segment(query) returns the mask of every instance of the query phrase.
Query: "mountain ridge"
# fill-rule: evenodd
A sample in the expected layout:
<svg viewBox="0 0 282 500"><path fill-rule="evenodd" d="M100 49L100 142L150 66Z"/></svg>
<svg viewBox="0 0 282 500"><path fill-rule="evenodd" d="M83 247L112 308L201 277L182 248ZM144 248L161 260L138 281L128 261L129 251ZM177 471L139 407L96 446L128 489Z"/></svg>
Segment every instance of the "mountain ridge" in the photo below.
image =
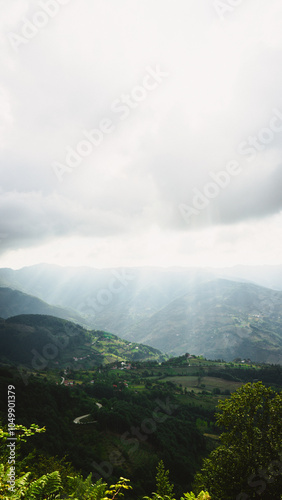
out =
<svg viewBox="0 0 282 500"><path fill-rule="evenodd" d="M225 277L216 277L204 270L175 268L142 268L110 269L66 268L49 265L37 265L17 271L0 269L0 282L12 280L26 289L31 289L59 307L67 308L79 317L78 322L92 329L109 331L125 339L148 344L170 355L179 355L188 352L198 355L202 354L211 359L221 359L231 360L237 357L247 357L256 361L281 363L281 344L282 292L250 282L244 278L232 280Z"/></svg>
<svg viewBox="0 0 282 500"><path fill-rule="evenodd" d="M179 355L186 351L197 355L201 354L212 359L216 357L229 361L237 357L248 357L255 361L263 355L265 361L282 363L282 329L281 325L282 311L282 292L274 291L252 284L233 282L227 279L215 280L199 285L198 290L177 299L134 329L129 337L139 341L146 342L173 355ZM143 335L144 331L149 333Z"/></svg>
<svg viewBox="0 0 282 500"><path fill-rule="evenodd" d="M5 287L0 287L0 317L6 319L12 316L15 316L23 314L44 314L57 317L71 321L76 321L83 325L83 318L78 315L75 311L68 310L54 305L51 305L39 298L16 289Z"/></svg>
<svg viewBox="0 0 282 500"><path fill-rule="evenodd" d="M71 368L76 370L81 369L90 369L99 365L123 361L156 360L160 362L168 358L159 351L152 347L124 340L111 333L97 330L87 330L80 325L63 319L46 315L28 314L8 318L0 322L0 363L14 365L41 371L47 368Z"/></svg>

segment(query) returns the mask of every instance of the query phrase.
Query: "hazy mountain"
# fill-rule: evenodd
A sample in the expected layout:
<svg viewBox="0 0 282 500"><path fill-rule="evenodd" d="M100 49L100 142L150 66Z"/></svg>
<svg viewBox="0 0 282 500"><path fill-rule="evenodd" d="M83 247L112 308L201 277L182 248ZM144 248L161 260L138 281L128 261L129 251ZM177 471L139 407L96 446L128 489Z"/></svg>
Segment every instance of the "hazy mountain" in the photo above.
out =
<svg viewBox="0 0 282 500"><path fill-rule="evenodd" d="M139 321L152 315L175 299L190 291L195 285L210 279L211 275L204 270L173 268L168 269L156 268L101 269L84 268L67 268L49 265L37 265L18 270L0 269L0 285L5 286L10 286L39 297L50 304L74 310L83 317L86 324L90 327L109 330L123 336L125 331L136 325Z"/></svg>
<svg viewBox="0 0 282 500"><path fill-rule="evenodd" d="M124 338L148 344L174 355L190 352L196 354L202 354L213 359L222 358L229 360L239 357L248 357L258 361L281 362L281 316L282 292L257 286L246 279L255 279L279 285L281 268L266 266L256 273L254 268L239 266L235 268L215 270L207 270L187 268L138 268L116 269L68 268L48 265L36 265L15 271L10 269L0 269L0 284L14 287L37 296L51 304L76 311L84 319L80 321L91 328L110 331ZM216 279L225 274L230 274L233 280Z"/></svg>
<svg viewBox="0 0 282 500"><path fill-rule="evenodd" d="M222 358L228 361L236 357L249 358L255 361L263 361L271 363L282 363L282 292L275 291L247 283L241 283L224 280L214 280L195 287L193 291L173 301L167 306L138 325L133 329L129 338L148 343L170 354L177 355L187 351L196 354L201 354L209 358Z"/></svg>
<svg viewBox="0 0 282 500"><path fill-rule="evenodd" d="M282 290L282 266L245 266L241 265L229 268L217 269L213 271L217 277L224 277L233 280L237 279L242 280L242 279L253 282L261 286L277 290Z"/></svg>
<svg viewBox="0 0 282 500"><path fill-rule="evenodd" d="M82 369L90 369L103 363L115 362L120 360L135 361L151 359L161 361L165 359L161 352L151 347L129 342L109 333L95 330L89 331L74 323L55 317L43 315L20 315L0 321L0 362L28 367L37 370L42 370L47 367Z"/></svg>
<svg viewBox="0 0 282 500"><path fill-rule="evenodd" d="M73 311L50 305L38 298L27 294L20 291L5 287L0 287L0 317L5 318L10 318L8 317L24 314L42 314L54 316L72 321L76 321L81 324L83 324L83 319L80 315Z"/></svg>

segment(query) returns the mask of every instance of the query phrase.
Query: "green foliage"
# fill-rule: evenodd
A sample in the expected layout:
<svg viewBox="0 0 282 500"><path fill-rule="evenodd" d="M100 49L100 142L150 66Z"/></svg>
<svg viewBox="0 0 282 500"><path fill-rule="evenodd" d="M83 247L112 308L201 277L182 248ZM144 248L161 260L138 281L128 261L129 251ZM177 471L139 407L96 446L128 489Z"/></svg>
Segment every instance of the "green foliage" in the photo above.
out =
<svg viewBox="0 0 282 500"><path fill-rule="evenodd" d="M156 479L157 492L152 493L152 497L144 497L144 500L175 500L173 493L173 485L169 483L169 470L165 471L164 465L162 460L158 463ZM212 500L208 492L201 491L197 497L195 495L193 492L189 493L184 493L180 500Z"/></svg>
<svg viewBox="0 0 282 500"><path fill-rule="evenodd" d="M11 479L10 472L21 469L21 461L14 466L15 460L8 461L8 453L7 440L10 436L10 433L2 428L0 428L0 437L1 441L0 448L1 457L0 470L0 490L3 500L10 499L16 500L22 498L26 498L30 500L39 500L55 498L54 496L61 488L61 479L58 471L46 474L37 479L32 481L30 471L20 476L15 475L15 479L14 483L8 483ZM21 443L25 443L29 437L37 433L45 432L45 428L40 428L37 424L32 424L28 429L25 425L16 424L11 432L17 437L17 445L16 450L18 456Z"/></svg>
<svg viewBox="0 0 282 500"><path fill-rule="evenodd" d="M162 496L154 492L153 492L151 497L144 497L144 500L175 500L175 498L173 498L170 496L166 495Z"/></svg>
<svg viewBox="0 0 282 500"><path fill-rule="evenodd" d="M47 500L62 499L85 500L114 500L120 497L124 496L124 491L132 489L129 484L129 480L122 477L114 484L108 487L101 479L92 484L92 473L85 480L81 474L72 475L67 477L67 481L63 482L59 471L48 472L34 480L30 471L20 475L16 474L14 469L12 480L9 464L2 455L1 459L3 463L0 463L0 498L3 500ZM156 483L157 492L152 494L152 498L144 497L144 499L151 500L175 500L173 493L173 486L169 481L169 471L164 468L162 459L157 466ZM34 424L28 429L20 424L21 434L20 441L25 441L25 437L29 436L35 433L45 431ZM208 493L202 491L196 500L210 500ZM192 500L196 498L193 493L185 493L181 500ZM5 443L9 434L0 427L0 435ZM55 460L55 462L61 464Z"/></svg>
<svg viewBox="0 0 282 500"><path fill-rule="evenodd" d="M241 493L249 496L244 498L259 498L264 491L263 498L272 499L277 498L282 488L281 473L277 473L277 463L281 467L280 453L282 448L282 430L281 426L282 412L282 396L259 382L254 384L247 384L239 389L228 399L219 403L219 411L217 417L217 424L222 427L224 431L221 436L221 445L211 453L209 457L205 459L201 473L196 476L196 484L199 489L203 487L208 488L214 500L231 500Z"/></svg>
<svg viewBox="0 0 282 500"><path fill-rule="evenodd" d="M35 434L45 432L45 428L39 428L39 426L35 424L31 424L31 425L28 429L25 425L16 424L13 430L14 431L18 441L27 442L26 438ZM7 441L7 440L10 436L9 432L4 430L1 426L0 428L0 438L2 441L2 443Z"/></svg>
<svg viewBox="0 0 282 500"><path fill-rule="evenodd" d="M9 471L3 464L0 464L0 487L1 499L6 500L12 499L13 500L23 499L32 500L50 500L54 498L59 498L58 493L62 488L60 475L58 471L53 472L42 476L36 480L32 481L30 479L30 472L27 473L15 479L15 483L12 487L8 487Z"/></svg>
<svg viewBox="0 0 282 500"><path fill-rule="evenodd" d="M115 484L110 486L106 493L107 496L104 497L103 500L113 500L119 496L123 496L124 495L122 490L128 490L133 488L128 484L130 479L126 479L122 477L120 477L119 481Z"/></svg>
<svg viewBox="0 0 282 500"><path fill-rule="evenodd" d="M61 372L47 372L48 381L44 381L41 375L29 379L29 384L25 385L21 380L14 379L17 390L17 421L29 426L32 421L41 426L46 426L46 433L34 436L23 445L22 450L26 458L18 472L32 471L32 480L53 470L59 470L63 482L71 472L66 473L54 460L49 465L50 457L56 456L59 461L65 456L72 463L73 467L85 477L92 471L95 481L101 477L105 480L114 483L119 476L130 477L136 495L148 495L154 490L155 468L162 457L165 462L175 485L175 491L178 496L186 489L191 488L194 473L200 468L202 458L205 452L205 441L196 425L197 417L210 421L213 417L213 410L207 414L204 410L181 405L177 406L177 401L173 393L162 386L146 391L135 392L133 378L137 370L113 370L104 367L88 374L88 382L71 387L61 385ZM7 380L0 377L0 418L6 419L6 404ZM104 461L111 461L110 457L114 451L117 457L113 464L110 476L103 477L99 469L91 465L94 461L97 466ZM98 422L85 425L76 425L72 422L77 416L91 414L89 420ZM113 390L113 383L121 387L126 380L129 386L121 391ZM96 404L97 400L103 406L99 409ZM77 379L80 383L80 373L76 372ZM73 380L73 372L66 377ZM96 383L89 383L93 378ZM32 452L36 445L36 453Z"/></svg>
<svg viewBox="0 0 282 500"><path fill-rule="evenodd" d="M67 479L69 476L73 476L77 474L77 472L74 468L71 463L66 460L66 457L62 458L52 456L50 457L41 454L37 454L35 450L29 454L21 460L21 469L24 471L29 470L31 473L31 477L34 479L51 472L58 471L60 474L63 484L67 484Z"/></svg>
<svg viewBox="0 0 282 500"><path fill-rule="evenodd" d="M211 500L211 498L208 492L201 491L197 497L195 495L192 491L189 495L189 493L184 493L184 497L180 497L182 498L179 500Z"/></svg>
<svg viewBox="0 0 282 500"><path fill-rule="evenodd" d="M11 492L7 486L8 476L8 471L4 471L4 465L0 463L0 492L2 500L18 500L22 499L31 500L48 500L59 499L88 500L113 500L124 495L122 490L131 489L128 479L121 478L116 484L112 485L107 490L107 484L100 480L92 485L91 473L85 481L81 476L69 477L71 491L67 496L63 490L61 478L58 470L42 476L36 480L30 481L30 471L15 480L15 484Z"/></svg>
<svg viewBox="0 0 282 500"><path fill-rule="evenodd" d="M21 492L21 496L25 497L31 500L45 500L50 498L55 498L55 494L59 498L56 494L62 489L61 480L58 470L53 472L42 476L38 479L32 482L28 485L25 493L23 495Z"/></svg>
<svg viewBox="0 0 282 500"><path fill-rule="evenodd" d="M169 483L169 470L165 470L163 461L161 460L158 465L157 467L156 484L157 494L161 496L170 496L174 493L173 492L174 485Z"/></svg>
<svg viewBox="0 0 282 500"><path fill-rule="evenodd" d="M159 379L164 373L164 368L146 363L147 377L142 383L149 379L152 383L151 390L139 389L136 379L143 378L144 366L140 363L139 368L125 371L102 367L96 371L68 373L67 378L76 380L77 384L73 388L60 385L64 372L46 371L47 382L43 380L43 373L30 377L27 386L11 371L0 370L0 418L6 419L6 402L7 384L13 381L17 387L17 419L29 428L31 421L47 428L46 434L38 434L36 441L36 452L34 452L35 436L21 446L23 459L17 461L17 474L31 472L30 481L58 469L65 489L66 477L76 474L59 463L65 455L75 470L79 470L84 478L92 471L95 481L103 475L98 465L104 461L111 461L110 475L104 475L113 484L121 474L130 478L136 496L149 495L154 488L154 470L161 457L169 469L176 498L192 487L194 474L200 467L202 457L214 448L219 442L211 436L202 436L203 433L213 435L220 432L214 428L214 408L218 398L211 395L204 397L200 394L177 395L174 383L168 389ZM242 467L234 468L234 463L241 463L235 452L226 445L226 449L218 448L218 459L222 464L222 475L228 483L240 483ZM167 368L171 379L192 378L186 374L190 371L194 373L195 368L175 365ZM95 424L73 425L74 417L90 413L89 421L96 420ZM271 380L279 371L276 366L265 370ZM246 377L250 372L252 380L254 368L245 367L240 370ZM215 387L220 387L222 394L225 386L213 379ZM20 439L25 438L19 427L17 432ZM222 367L222 373L227 372L227 365ZM99 410L96 401L103 405ZM200 489L204 488L206 484L199 484ZM229 469L225 465L225 461L229 461ZM129 386L119 390L124 386L125 381ZM202 369L211 370L210 365ZM269 441L263 439L263 446ZM228 435L229 430L222 425ZM8 453L5 445L3 452ZM114 461L110 458L114 452ZM112 388L115 383L118 389ZM239 423L238 429L243 430ZM271 456L267 469L272 460Z"/></svg>
<svg viewBox="0 0 282 500"><path fill-rule="evenodd" d="M156 488L157 492L152 494L152 499L148 497L144 497L146 500L176 500L172 498L174 485L169 482L169 470L165 470L164 464L162 460L158 464L157 468L156 479Z"/></svg>
<svg viewBox="0 0 282 500"><path fill-rule="evenodd" d="M69 486L72 492L69 496L69 498L81 500L102 500L106 491L107 485L106 483L103 483L101 479L94 484L92 484L92 474L88 474L90 475L84 480L81 475L73 476L68 477Z"/></svg>

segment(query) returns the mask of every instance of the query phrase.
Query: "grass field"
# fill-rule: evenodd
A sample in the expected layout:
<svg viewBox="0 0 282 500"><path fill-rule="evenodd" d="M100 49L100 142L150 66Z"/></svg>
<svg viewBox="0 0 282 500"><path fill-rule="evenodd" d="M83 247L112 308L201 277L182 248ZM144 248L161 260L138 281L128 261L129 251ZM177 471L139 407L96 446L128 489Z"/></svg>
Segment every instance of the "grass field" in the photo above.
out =
<svg viewBox="0 0 282 500"><path fill-rule="evenodd" d="M210 396L194 393L196 394L177 395L177 399L181 404L194 407L199 407L208 410L214 411L218 403L219 399L223 398L222 396L218 396L208 395Z"/></svg>
<svg viewBox="0 0 282 500"><path fill-rule="evenodd" d="M172 377L168 377L161 379L161 382L171 382L177 385L182 384L182 387L197 392L204 390L211 391L215 388L218 388L222 391L229 389L231 393L236 390L243 385L243 382L237 382L225 380L220 378L208 377L202 377L199 383L199 378L196 376L176 376Z"/></svg>

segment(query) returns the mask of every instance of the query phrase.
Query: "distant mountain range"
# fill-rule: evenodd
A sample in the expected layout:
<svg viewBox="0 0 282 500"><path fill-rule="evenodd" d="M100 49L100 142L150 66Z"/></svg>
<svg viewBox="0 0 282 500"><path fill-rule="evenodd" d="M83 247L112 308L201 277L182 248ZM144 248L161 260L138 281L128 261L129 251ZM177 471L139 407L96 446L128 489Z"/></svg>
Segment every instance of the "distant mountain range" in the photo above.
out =
<svg viewBox="0 0 282 500"><path fill-rule="evenodd" d="M276 290L282 290L282 266L269 265L265 266L247 266L239 265L234 267L212 270L209 271L214 272L215 277L220 277L233 280L237 279L237 280L241 281L243 280L255 283L255 284Z"/></svg>
<svg viewBox="0 0 282 500"><path fill-rule="evenodd" d="M258 268L240 266L228 269L211 270L183 268L138 268L116 269L68 268L43 264L24 268L19 270L0 269L0 285L4 288L0 294L0 316L5 317L11 314L22 314L28 312L50 314L69 319L92 329L109 331L131 341L145 343L172 355L178 355L189 352L212 359L222 358L228 361L237 357L282 364L282 267L263 266ZM34 297L21 296L16 290ZM36 297L48 303L36 302ZM274 288L265 288L265 284ZM15 291L7 291L7 287Z"/></svg>
<svg viewBox="0 0 282 500"><path fill-rule="evenodd" d="M0 317L5 319L14 316L24 314L42 314L54 316L76 322L83 325L83 318L74 311L71 311L63 308L50 305L42 300L17 290L6 287L0 287Z"/></svg>
<svg viewBox="0 0 282 500"><path fill-rule="evenodd" d="M228 361L238 357L271 363L282 363L282 292L275 291L247 283L240 283L219 279L198 285L194 290L173 301L168 305L135 327L129 337L149 344L173 355L177 355L187 352L199 354L211 359L221 358Z"/></svg>

